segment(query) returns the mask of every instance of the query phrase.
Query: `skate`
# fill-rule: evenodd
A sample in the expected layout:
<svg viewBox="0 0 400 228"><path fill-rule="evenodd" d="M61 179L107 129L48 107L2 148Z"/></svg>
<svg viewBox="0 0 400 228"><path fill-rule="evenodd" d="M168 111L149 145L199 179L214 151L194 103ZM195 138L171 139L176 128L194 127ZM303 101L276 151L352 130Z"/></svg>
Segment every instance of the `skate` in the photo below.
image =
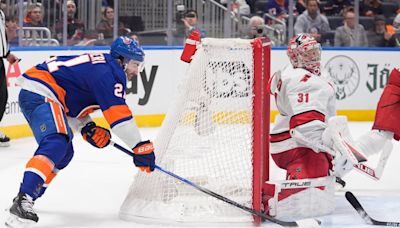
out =
<svg viewBox="0 0 400 228"><path fill-rule="evenodd" d="M17 228L28 228L32 227L37 223L39 219L37 215L34 211L33 208L34 202L32 198L28 195L24 193L20 193L14 198L13 203L9 211L10 213L9 217L4 224L8 227Z"/></svg>
<svg viewBox="0 0 400 228"><path fill-rule="evenodd" d="M10 143L10 138L5 135L4 133L0 132L0 147L6 147L10 146L9 141Z"/></svg>

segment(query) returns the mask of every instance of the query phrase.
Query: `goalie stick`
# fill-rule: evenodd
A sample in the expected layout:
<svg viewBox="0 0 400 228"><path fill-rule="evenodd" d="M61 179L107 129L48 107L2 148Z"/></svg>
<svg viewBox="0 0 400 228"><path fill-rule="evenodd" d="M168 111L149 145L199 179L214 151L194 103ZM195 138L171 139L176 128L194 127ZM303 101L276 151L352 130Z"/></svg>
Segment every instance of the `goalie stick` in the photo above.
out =
<svg viewBox="0 0 400 228"><path fill-rule="evenodd" d="M348 201L363 219L366 223L372 225L389 226L396 227L400 227L400 222L391 222L379 221L374 219L370 217L361 205L360 203L354 195L354 194L348 191L345 194L345 196Z"/></svg>
<svg viewBox="0 0 400 228"><path fill-rule="evenodd" d="M360 163L355 165L354 167L363 174L364 174L371 178L375 180L380 180L381 177L389 157L391 154L393 147L393 145L390 141L383 146L383 149L378 162L375 168L371 168L371 167L365 164Z"/></svg>
<svg viewBox="0 0 400 228"><path fill-rule="evenodd" d="M200 186L192 182L169 171L164 169L156 164L154 168L183 182L206 194L218 199L229 204L248 212L254 215L261 217L261 218L280 225L286 227L313 227L318 226L322 223L318 220L314 219L304 219L296 221L283 221L267 215L262 212L263 211L258 211L244 205L238 203L232 200L210 190ZM110 144L116 148L132 157L135 156L133 152L110 140Z"/></svg>

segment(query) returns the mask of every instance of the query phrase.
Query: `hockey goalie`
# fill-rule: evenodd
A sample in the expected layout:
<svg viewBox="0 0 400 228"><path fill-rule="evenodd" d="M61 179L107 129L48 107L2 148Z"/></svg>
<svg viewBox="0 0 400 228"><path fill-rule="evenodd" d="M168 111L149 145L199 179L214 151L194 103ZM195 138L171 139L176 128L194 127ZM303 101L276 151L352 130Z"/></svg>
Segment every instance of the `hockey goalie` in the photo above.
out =
<svg viewBox="0 0 400 228"><path fill-rule="evenodd" d="M336 117L335 102L335 90L329 80L321 75L320 64L321 49L319 44L310 34L298 34L290 40L287 52L291 65L275 73L270 81L270 90L275 99L279 113L276 117L270 136L271 145L270 150L273 159L277 166L286 170L286 181L266 182L264 188L264 204L266 213L277 218L301 218L328 214L334 210L334 192L335 176L341 177L358 163L366 160L363 154L356 149L348 131L346 117Z"/></svg>

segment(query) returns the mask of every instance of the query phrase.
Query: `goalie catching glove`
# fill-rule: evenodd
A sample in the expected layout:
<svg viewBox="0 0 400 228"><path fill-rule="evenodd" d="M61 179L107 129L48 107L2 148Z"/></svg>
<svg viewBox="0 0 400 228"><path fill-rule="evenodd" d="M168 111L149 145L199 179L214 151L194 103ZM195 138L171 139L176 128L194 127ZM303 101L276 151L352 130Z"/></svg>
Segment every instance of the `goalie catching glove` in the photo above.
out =
<svg viewBox="0 0 400 228"><path fill-rule="evenodd" d="M98 126L93 122L89 122L81 129L81 133L84 140L88 142L95 147L99 148L103 148L107 146L110 142L111 136L111 134L109 130L102 127Z"/></svg>
<svg viewBox="0 0 400 228"><path fill-rule="evenodd" d="M322 138L324 145L330 148L334 151L333 158L333 175L338 177L342 177L354 168L354 166L362 162L366 162L367 160L366 156L356 147L354 142L349 131L347 121L347 117L343 116L335 116L330 118L328 122L328 126L323 133Z"/></svg>
<svg viewBox="0 0 400 228"><path fill-rule="evenodd" d="M134 159L133 159L135 166L139 167L141 171L145 171L149 173L154 170L155 166L155 161L154 148L153 143L148 140L147 141L143 141L138 143L133 149L134 155Z"/></svg>

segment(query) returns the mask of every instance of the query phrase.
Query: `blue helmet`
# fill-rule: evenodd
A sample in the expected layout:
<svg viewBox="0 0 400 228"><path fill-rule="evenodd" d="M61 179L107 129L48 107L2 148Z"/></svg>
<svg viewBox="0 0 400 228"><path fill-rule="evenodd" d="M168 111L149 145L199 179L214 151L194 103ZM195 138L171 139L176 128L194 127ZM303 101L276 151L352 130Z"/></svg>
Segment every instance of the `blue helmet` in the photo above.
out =
<svg viewBox="0 0 400 228"><path fill-rule="evenodd" d="M121 36L122 37L118 37L111 45L110 55L117 59L121 57L125 58L124 59L124 62L128 62L130 60L135 60L141 62L145 61L144 60L144 54L143 49L139 46L137 42L130 38Z"/></svg>

